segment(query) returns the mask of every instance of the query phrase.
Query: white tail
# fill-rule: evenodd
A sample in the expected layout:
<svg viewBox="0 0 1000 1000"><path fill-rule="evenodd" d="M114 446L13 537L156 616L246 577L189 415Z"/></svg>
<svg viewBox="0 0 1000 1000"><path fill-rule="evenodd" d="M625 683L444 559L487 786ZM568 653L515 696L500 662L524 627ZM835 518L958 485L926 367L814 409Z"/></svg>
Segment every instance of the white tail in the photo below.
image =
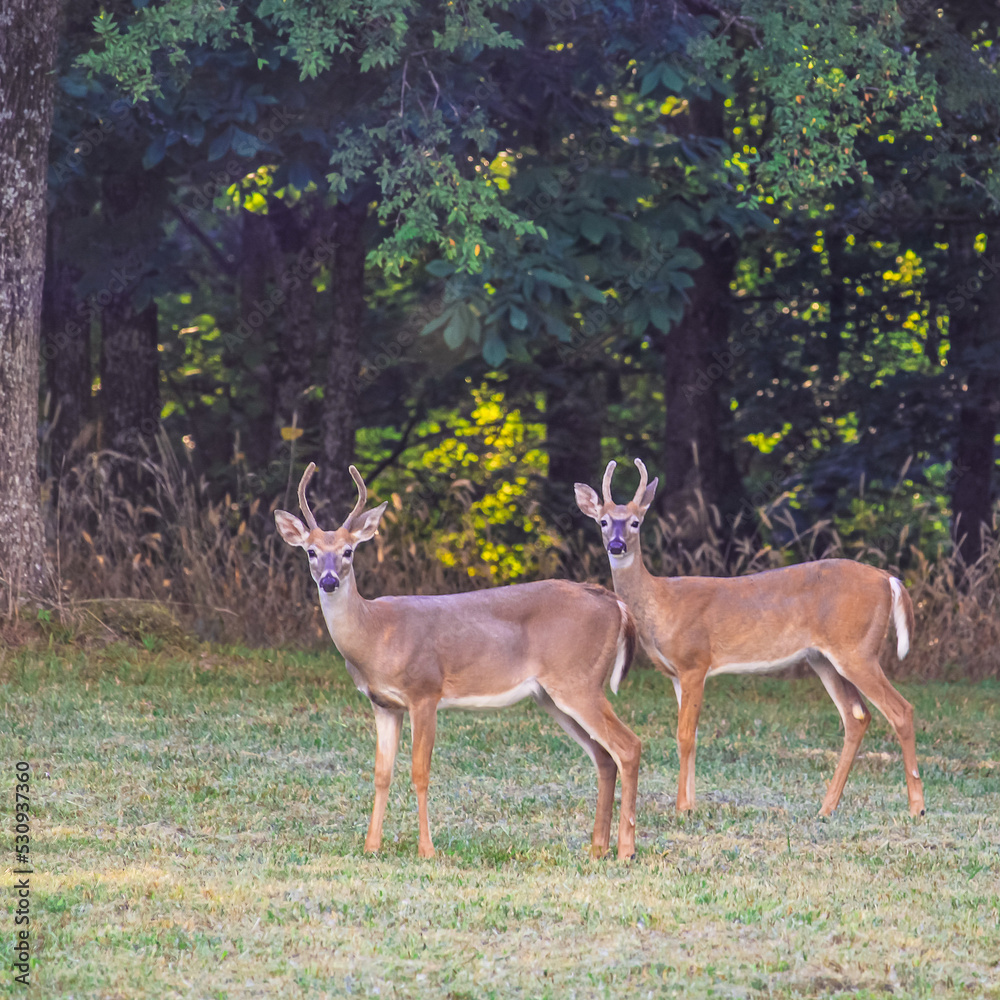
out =
<svg viewBox="0 0 1000 1000"><path fill-rule="evenodd" d="M907 656L910 646L910 634L913 622L912 603L900 580L894 577L890 577L890 584L892 592L892 608L894 625L897 639L897 657L901 660Z"/></svg>
<svg viewBox="0 0 1000 1000"><path fill-rule="evenodd" d="M434 856L427 812L427 791L438 707L498 708L530 696L589 754L598 769L598 792L592 852L603 856L609 844L616 779L621 773L622 787L618 835L618 857L632 857L635 849L635 817L640 741L615 715L603 691L609 680L615 690L631 664L637 640L635 623L625 605L604 588L565 581L545 581L448 596L386 597L369 602L359 595L354 578L353 553L357 545L373 536L386 504L365 512L367 489L357 469L349 467L359 491L358 503L339 530L320 530L306 500L306 486L316 466L310 464L299 484L299 502L307 524L285 511L274 512L278 530L288 544L306 549L328 630L357 686L372 701L376 725L375 800L364 849L376 852L381 846L383 820L404 711L409 713L413 738L412 776L418 799L420 856Z"/></svg>
<svg viewBox="0 0 1000 1000"><path fill-rule="evenodd" d="M655 665L673 678L679 709L678 719L679 777L677 809L691 809L695 800L694 764L696 731L707 676L723 673L766 672L806 660L819 677L842 717L846 736L840 759L820 811L827 815L836 808L870 717L861 694L869 698L890 721L902 748L911 814L924 812L924 797L917 769L912 707L886 679L878 659L891 620L896 625L898 657L907 655L913 628L912 603L900 581L879 569L849 560L823 560L736 578L654 578L644 567L639 530L655 494L657 480L647 485L646 467L636 458L641 481L633 499L625 505L614 504L610 489L615 462L609 463L603 479L603 500L586 484L575 484L578 507L600 524L616 590L634 613L643 645Z"/></svg>

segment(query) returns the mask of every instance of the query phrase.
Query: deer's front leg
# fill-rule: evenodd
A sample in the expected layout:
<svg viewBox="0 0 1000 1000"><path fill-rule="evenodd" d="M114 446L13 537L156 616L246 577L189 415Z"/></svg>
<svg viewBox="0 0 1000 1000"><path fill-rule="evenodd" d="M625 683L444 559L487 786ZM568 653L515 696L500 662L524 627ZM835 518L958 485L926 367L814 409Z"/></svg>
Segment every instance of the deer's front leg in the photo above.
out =
<svg viewBox="0 0 1000 1000"><path fill-rule="evenodd" d="M678 726L677 737L679 760L678 791L676 806L677 812L684 812L693 809L695 802L695 759L697 727L703 700L705 674L700 673L681 675L681 696L679 700Z"/></svg>
<svg viewBox="0 0 1000 1000"><path fill-rule="evenodd" d="M380 850L382 835L382 827L395 758L397 751L402 721L402 711L384 708L373 703L377 735L375 769L375 801L365 843L365 851L374 852Z"/></svg>
<svg viewBox="0 0 1000 1000"><path fill-rule="evenodd" d="M412 778L417 797L418 805L419 837L418 852L421 857L431 858L435 854L430 832L427 808L427 796L431 759L436 730L437 699L427 699L410 706L410 717L413 743L412 760Z"/></svg>

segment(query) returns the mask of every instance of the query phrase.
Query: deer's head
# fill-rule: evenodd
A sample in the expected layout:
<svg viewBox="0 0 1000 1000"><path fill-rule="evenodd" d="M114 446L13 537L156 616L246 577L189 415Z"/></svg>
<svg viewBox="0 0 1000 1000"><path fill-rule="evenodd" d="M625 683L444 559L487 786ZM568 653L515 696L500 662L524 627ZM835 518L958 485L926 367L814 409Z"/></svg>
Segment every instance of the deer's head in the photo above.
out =
<svg viewBox="0 0 1000 1000"><path fill-rule="evenodd" d="M332 531L325 531L319 528L306 499L306 487L317 467L311 462L303 475L298 488L299 505L307 523L284 510L276 510L274 515L277 528L283 539L290 545L305 549L309 560L309 567L313 578L322 591L332 594L349 582L353 575L353 556L356 546L374 536L380 519L387 506L387 501L368 511L363 511L367 498L367 490L363 479L353 464L348 469L358 488L359 498L354 508L340 527Z"/></svg>
<svg viewBox="0 0 1000 1000"><path fill-rule="evenodd" d="M615 460L608 463L602 482L603 502L589 485L575 483L575 493L577 504L583 513L597 521L601 529L603 540L613 567L624 568L630 564L638 545L639 531L646 513L652 503L658 483L656 478L647 485L647 471L643 462L636 457L635 462L640 474L640 483L632 500L624 505L616 504L611 495L611 483L616 464Z"/></svg>

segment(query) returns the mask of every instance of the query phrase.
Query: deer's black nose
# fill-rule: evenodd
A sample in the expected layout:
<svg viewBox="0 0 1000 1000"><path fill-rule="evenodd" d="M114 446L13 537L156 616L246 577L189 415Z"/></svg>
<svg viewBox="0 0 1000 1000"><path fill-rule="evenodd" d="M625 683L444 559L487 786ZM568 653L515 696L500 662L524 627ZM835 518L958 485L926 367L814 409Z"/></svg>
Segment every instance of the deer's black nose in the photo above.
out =
<svg viewBox="0 0 1000 1000"><path fill-rule="evenodd" d="M323 590L328 593L332 593L338 589L339 585L339 579L332 574L328 573L322 576L319 582L320 585Z"/></svg>
<svg viewBox="0 0 1000 1000"><path fill-rule="evenodd" d="M615 539L609 543L608 548L609 553L613 555L619 555L623 554L628 550L626 545L623 541Z"/></svg>

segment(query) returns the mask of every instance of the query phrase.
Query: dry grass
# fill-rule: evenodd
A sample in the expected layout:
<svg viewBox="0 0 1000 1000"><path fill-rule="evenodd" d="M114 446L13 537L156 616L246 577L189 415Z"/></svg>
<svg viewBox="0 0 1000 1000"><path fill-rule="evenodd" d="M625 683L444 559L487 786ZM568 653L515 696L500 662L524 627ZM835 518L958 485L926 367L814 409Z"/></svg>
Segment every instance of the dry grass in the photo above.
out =
<svg viewBox="0 0 1000 1000"><path fill-rule="evenodd" d="M186 628L203 639L259 645L324 645L327 641L312 585L300 554L284 545L275 534L272 513L286 498L265 502L229 497L217 502L165 445L157 459L140 463L138 474L144 487L144 503L132 503L115 480L120 463L97 453L63 479L57 509L50 512L50 539L62 597L54 613L75 630L91 617L107 617L113 601L165 603ZM981 678L1000 675L1000 537L995 538L976 567L964 569L946 555L930 561L902 535L892 553L861 546L846 546L826 522L799 533L789 518L769 508L760 511L771 545L754 538L725 544L717 512L695 499L683 521L646 519L645 553L653 571L669 575L728 575L751 572L812 558L839 556L864 559L902 575L909 589L917 615L916 637L906 662L885 661L892 676ZM445 498L422 496L416 489L393 495L378 538L360 551L357 571L362 591L369 596L391 593L444 593L492 584L495 579L472 540L475 530L468 512L473 498L467 483L459 482ZM548 545L539 540L528 545L523 560L537 577L560 575L609 583L607 560L589 523L582 530ZM443 505L469 541L452 566L438 559L430 531L433 507ZM904 552L908 563L902 571L894 562Z"/></svg>

